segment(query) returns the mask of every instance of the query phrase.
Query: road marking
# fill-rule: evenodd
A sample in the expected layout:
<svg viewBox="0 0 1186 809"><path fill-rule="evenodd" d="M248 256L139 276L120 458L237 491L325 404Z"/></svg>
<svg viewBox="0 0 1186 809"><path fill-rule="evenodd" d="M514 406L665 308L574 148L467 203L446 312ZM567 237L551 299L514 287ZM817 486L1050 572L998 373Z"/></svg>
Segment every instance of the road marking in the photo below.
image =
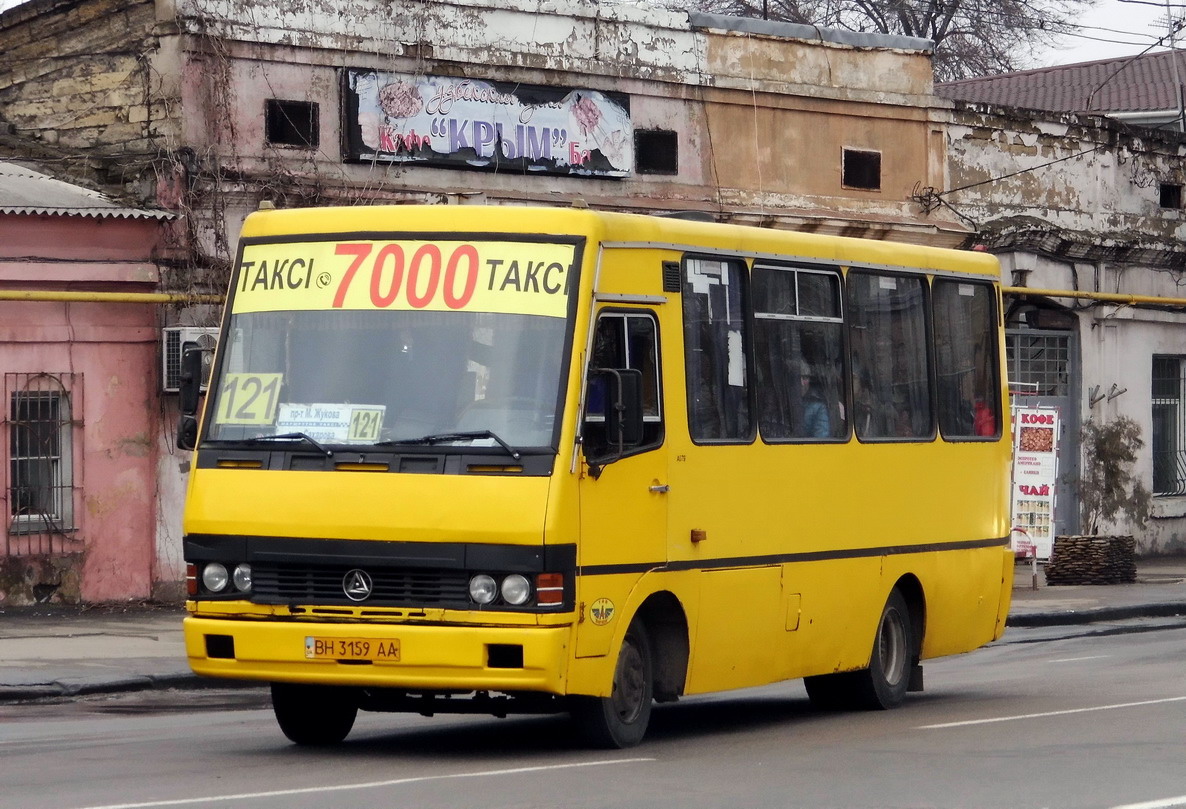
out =
<svg viewBox="0 0 1186 809"><path fill-rule="evenodd" d="M1097 655L1093 656L1088 656L1057 659L1053 659L1046 662L1050 663L1055 663L1078 662L1082 661L1100 659L1112 657L1112 655Z"/></svg>
<svg viewBox="0 0 1186 809"><path fill-rule="evenodd" d="M1186 696L1176 697L1082 708L1043 712L946 723L920 726L916 729L942 729L1004 722L1037 718L1092 712L1186 701Z"/></svg>
<svg viewBox="0 0 1186 809"><path fill-rule="evenodd" d="M1146 802L1113 807L1110 809L1167 809L1171 807L1186 806L1186 796L1180 796L1176 797Z"/></svg>
<svg viewBox="0 0 1186 809"><path fill-rule="evenodd" d="M432 781L509 775L586 767L651 762L655 758L631 758L622 759L477 771L439 775L412 777L372 782L364 782L323 787L314 787L178 799L84 807L83 809L150 809L154 807L179 806L208 803L289 796L293 795L335 792L376 788Z"/></svg>

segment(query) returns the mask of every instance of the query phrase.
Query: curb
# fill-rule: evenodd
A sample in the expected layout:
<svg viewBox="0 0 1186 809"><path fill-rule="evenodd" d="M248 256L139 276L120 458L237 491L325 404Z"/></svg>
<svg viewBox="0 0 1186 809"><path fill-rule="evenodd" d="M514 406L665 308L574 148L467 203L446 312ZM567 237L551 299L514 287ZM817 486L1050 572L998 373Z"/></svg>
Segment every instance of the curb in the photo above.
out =
<svg viewBox="0 0 1186 809"><path fill-rule="evenodd" d="M1006 621L1006 627L1046 627L1064 625L1080 625L1106 621L1128 620L1142 618L1176 617L1186 615L1186 602L1169 602L1118 607L1105 607L1057 612L1035 613L1025 613L1009 616Z"/></svg>
<svg viewBox="0 0 1186 809"><path fill-rule="evenodd" d="M0 705L25 702L73 698L77 697L149 691L235 689L266 688L268 684L255 681L200 677L195 674L176 673L163 675L146 675L115 677L80 681L64 679L42 684L0 685Z"/></svg>

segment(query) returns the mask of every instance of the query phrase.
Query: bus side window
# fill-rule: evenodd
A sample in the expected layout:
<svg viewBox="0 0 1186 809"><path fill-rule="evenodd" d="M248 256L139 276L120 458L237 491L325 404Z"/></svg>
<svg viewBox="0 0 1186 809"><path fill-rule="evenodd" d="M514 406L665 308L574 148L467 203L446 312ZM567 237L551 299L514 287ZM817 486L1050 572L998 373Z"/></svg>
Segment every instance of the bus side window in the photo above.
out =
<svg viewBox="0 0 1186 809"><path fill-rule="evenodd" d="M661 380L658 357L657 322L651 313L604 312L598 317L589 369L632 369L640 372L643 410L643 426L642 441L630 451L646 450L659 446L663 439ZM586 456L593 458L614 453L617 449L608 439L605 426L606 386L604 377L592 373L587 384L583 437Z"/></svg>
<svg viewBox="0 0 1186 809"><path fill-rule="evenodd" d="M933 296L939 423L943 438L998 437L1001 422L997 378L997 355L995 297L990 285L937 278L933 284Z"/></svg>
<svg viewBox="0 0 1186 809"><path fill-rule="evenodd" d="M745 290L746 266L738 261L687 257L684 264L684 276L682 289L686 378L690 436L696 442L748 443L754 440L746 362Z"/></svg>
<svg viewBox="0 0 1186 809"><path fill-rule="evenodd" d="M921 277L900 276L853 270L847 276L849 323L852 362L853 422L859 440L903 439L929 439L933 437L933 426L928 348L925 280Z"/></svg>
<svg viewBox="0 0 1186 809"><path fill-rule="evenodd" d="M839 273L784 267L755 266L752 275L757 415L763 439L769 442L846 438L848 432L844 405L844 375L843 328Z"/></svg>

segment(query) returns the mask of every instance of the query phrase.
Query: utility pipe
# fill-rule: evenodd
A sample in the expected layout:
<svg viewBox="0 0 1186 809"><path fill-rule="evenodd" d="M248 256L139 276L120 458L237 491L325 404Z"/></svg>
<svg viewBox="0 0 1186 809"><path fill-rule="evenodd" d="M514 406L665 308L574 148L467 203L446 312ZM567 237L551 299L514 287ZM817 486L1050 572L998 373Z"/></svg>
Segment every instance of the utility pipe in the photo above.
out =
<svg viewBox="0 0 1186 809"><path fill-rule="evenodd" d="M103 302L124 303L168 303L223 304L224 295L189 293L130 293L61 291L0 290L0 300L25 301ZM1131 305L1146 304L1186 307L1186 298L1178 298L1118 293L1106 293L1070 290L1043 289L1027 287L1005 286L1001 288L1004 294L1083 299Z"/></svg>
<svg viewBox="0 0 1186 809"><path fill-rule="evenodd" d="M105 302L110 303L135 303L158 304L162 303L217 304L222 305L225 296L212 294L180 293L126 293L104 292L65 291L15 290L0 290L0 300L21 301Z"/></svg>
<svg viewBox="0 0 1186 809"><path fill-rule="evenodd" d="M1042 289L1027 287L1005 286L1001 288L1003 293L1024 296L1038 296L1058 298L1071 298L1093 300L1128 305L1151 304L1167 306L1181 306L1186 307L1186 298L1178 298L1118 293L1109 293L1068 290Z"/></svg>

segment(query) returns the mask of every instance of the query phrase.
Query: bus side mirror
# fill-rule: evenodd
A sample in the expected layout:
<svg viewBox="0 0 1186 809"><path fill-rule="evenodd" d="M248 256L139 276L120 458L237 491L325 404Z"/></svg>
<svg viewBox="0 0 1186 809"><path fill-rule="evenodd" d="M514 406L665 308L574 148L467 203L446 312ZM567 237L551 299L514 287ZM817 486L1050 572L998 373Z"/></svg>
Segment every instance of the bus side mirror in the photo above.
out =
<svg viewBox="0 0 1186 809"><path fill-rule="evenodd" d="M177 437L178 449L191 450L196 446L198 429L197 414L202 378L203 350L195 343L185 343L182 348L182 354L179 378L179 407L181 415L178 426Z"/></svg>
<svg viewBox="0 0 1186 809"><path fill-rule="evenodd" d="M610 448L616 448L619 456L624 452L625 448L637 446L643 439L642 371L635 369L595 369L592 375L590 389L599 387L605 392L601 405L604 418L606 439Z"/></svg>

